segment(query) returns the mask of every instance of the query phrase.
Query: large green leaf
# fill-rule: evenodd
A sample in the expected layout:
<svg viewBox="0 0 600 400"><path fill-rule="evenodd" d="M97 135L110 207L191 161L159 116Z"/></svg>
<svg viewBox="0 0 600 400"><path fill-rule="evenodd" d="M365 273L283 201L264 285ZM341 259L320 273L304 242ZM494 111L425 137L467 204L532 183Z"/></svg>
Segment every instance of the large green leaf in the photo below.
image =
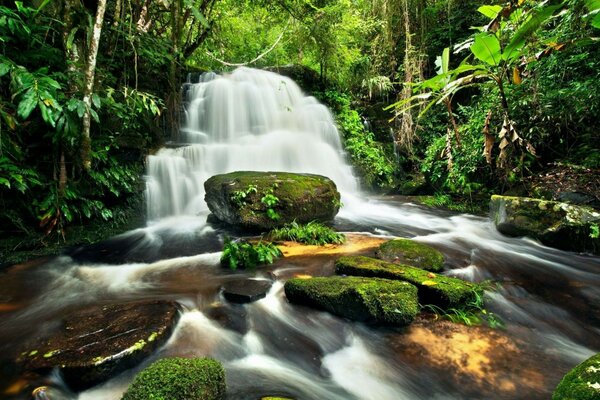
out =
<svg viewBox="0 0 600 400"><path fill-rule="evenodd" d="M477 59L489 65L497 66L501 60L501 49L499 40L495 35L488 33L480 33L475 35L475 39L473 44L470 49Z"/></svg>
<svg viewBox="0 0 600 400"><path fill-rule="evenodd" d="M485 16L491 19L495 19L498 15L501 10L502 10L502 6L496 5L486 5L479 7L477 11Z"/></svg>
<svg viewBox="0 0 600 400"><path fill-rule="evenodd" d="M24 94L21 99L18 105L17 112L18 116L23 119L27 119L32 112L36 108L38 98L36 92L32 89L28 89Z"/></svg>
<svg viewBox="0 0 600 400"><path fill-rule="evenodd" d="M531 17L520 27L517 30L504 50L503 57L506 60L512 60L521 56L522 48L527 40L546 20L554 14L554 12L563 7L563 3L558 5L547 6L533 11Z"/></svg>
<svg viewBox="0 0 600 400"><path fill-rule="evenodd" d="M596 28L600 29L600 13L597 13L591 21L591 25Z"/></svg>

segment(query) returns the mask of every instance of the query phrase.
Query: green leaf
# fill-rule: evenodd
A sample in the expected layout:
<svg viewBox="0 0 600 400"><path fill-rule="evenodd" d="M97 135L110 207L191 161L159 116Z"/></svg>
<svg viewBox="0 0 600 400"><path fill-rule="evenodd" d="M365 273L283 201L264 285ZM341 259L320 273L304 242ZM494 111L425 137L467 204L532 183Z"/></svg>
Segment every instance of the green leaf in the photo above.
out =
<svg viewBox="0 0 600 400"><path fill-rule="evenodd" d="M96 108L100 108L101 106L101 102L100 98L97 94L93 94L91 98L92 102Z"/></svg>
<svg viewBox="0 0 600 400"><path fill-rule="evenodd" d="M480 33L475 35L475 39L473 44L470 49L477 59L490 65L497 66L501 60L501 49L499 40L495 35L487 33Z"/></svg>
<svg viewBox="0 0 600 400"><path fill-rule="evenodd" d="M600 13L597 13L591 21L591 25L595 28L600 29Z"/></svg>
<svg viewBox="0 0 600 400"><path fill-rule="evenodd" d="M589 12L593 12L600 9L600 0L586 0L585 3L586 8L588 8Z"/></svg>
<svg viewBox="0 0 600 400"><path fill-rule="evenodd" d="M5 75L10 72L11 68L11 65L7 63L0 63L0 77L4 76Z"/></svg>
<svg viewBox="0 0 600 400"><path fill-rule="evenodd" d="M485 16L491 19L495 19L498 15L501 10L502 10L502 6L496 5L486 5L479 7L477 11Z"/></svg>
<svg viewBox="0 0 600 400"><path fill-rule="evenodd" d="M35 92L32 88L26 91L18 105L17 112L18 116L23 119L27 119L35 108L37 104L37 97Z"/></svg>
<svg viewBox="0 0 600 400"><path fill-rule="evenodd" d="M543 7L535 12L521 27L519 27L504 50L503 59L508 60L512 60L516 58L519 58L522 52L521 49L529 37L531 37L546 20L553 15L555 11L563 7L563 4Z"/></svg>
<svg viewBox="0 0 600 400"><path fill-rule="evenodd" d="M83 101L79 101L77 104L77 116L78 114L79 118L82 118L85 112L86 107L84 102Z"/></svg>

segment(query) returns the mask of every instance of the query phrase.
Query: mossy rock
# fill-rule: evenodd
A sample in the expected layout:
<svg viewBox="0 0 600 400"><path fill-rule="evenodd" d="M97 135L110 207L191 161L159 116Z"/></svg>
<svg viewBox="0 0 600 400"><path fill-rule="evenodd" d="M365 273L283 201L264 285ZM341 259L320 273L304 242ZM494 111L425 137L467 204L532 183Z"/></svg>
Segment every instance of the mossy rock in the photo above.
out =
<svg viewBox="0 0 600 400"><path fill-rule="evenodd" d="M253 230L265 231L273 229L295 221L301 224L313 221L328 222L333 219L339 210L340 204L340 195L334 182L327 178L319 175L278 172L264 172L242 171L210 177L204 184L206 193L205 199L211 212L220 220L230 224ZM265 200L265 196L269 196L275 204L269 205Z"/></svg>
<svg viewBox="0 0 600 400"><path fill-rule="evenodd" d="M155 362L138 374L123 395L122 400L211 400L224 399L226 390L224 369L220 362L209 358L166 358Z"/></svg>
<svg viewBox="0 0 600 400"><path fill-rule="evenodd" d="M434 272L439 272L443 270L444 257L442 253L430 246L409 239L399 238L382 243L376 252L377 257L385 261L412 266Z"/></svg>
<svg viewBox="0 0 600 400"><path fill-rule="evenodd" d="M479 285L459 279L444 276L406 265L396 264L364 256L344 256L336 260L336 273L340 274L391 279L409 282L417 287L420 304L424 305L431 304L444 308L462 307L475 300L477 296L481 296L483 291Z"/></svg>
<svg viewBox="0 0 600 400"><path fill-rule="evenodd" d="M68 314L64 317L60 326L54 331L36 338L26 345L17 360L18 364L25 370L45 372L57 367L66 382L72 389L82 390L100 383L124 371L137 365L167 341L179 318L179 307L176 302L162 301L145 301L125 304L88 307Z"/></svg>
<svg viewBox="0 0 600 400"><path fill-rule="evenodd" d="M529 198L492 195L490 205L490 217L494 222L498 230L502 233L509 236L528 236L539 240L545 245L568 251L589 252L600 255L600 237L593 237L593 227L600 225L600 213L590 207L578 206L560 202Z"/></svg>
<svg viewBox="0 0 600 400"><path fill-rule="evenodd" d="M406 325L412 322L419 310L416 288L408 283L383 279L355 277L319 277L307 279L289 279L284 286L285 294L290 302L325 310L334 314L356 321L388 325Z"/></svg>
<svg viewBox="0 0 600 400"><path fill-rule="evenodd" d="M600 352L578 365L565 375L556 388L552 396L552 400L600 400Z"/></svg>

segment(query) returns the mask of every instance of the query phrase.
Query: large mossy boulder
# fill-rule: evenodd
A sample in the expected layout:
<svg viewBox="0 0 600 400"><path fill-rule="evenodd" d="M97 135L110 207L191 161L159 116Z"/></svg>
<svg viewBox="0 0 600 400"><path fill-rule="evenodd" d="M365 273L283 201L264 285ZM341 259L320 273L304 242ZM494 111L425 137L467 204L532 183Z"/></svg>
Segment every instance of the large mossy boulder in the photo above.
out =
<svg viewBox="0 0 600 400"><path fill-rule="evenodd" d="M21 353L17 361L24 369L43 372L56 368L60 371L66 383L73 389L80 390L93 386L137 365L166 342L173 330L179 317L179 307L176 302L162 301L146 301L117 305L93 306L68 314L64 317L60 326L54 331L34 339Z"/></svg>
<svg viewBox="0 0 600 400"><path fill-rule="evenodd" d="M556 388L552 396L552 400L600 400L600 354L597 354L578 365L564 376Z"/></svg>
<svg viewBox="0 0 600 400"><path fill-rule="evenodd" d="M155 362L139 373L124 394L121 400L216 400L225 398L226 387L224 369L220 362L209 358L166 358Z"/></svg>
<svg viewBox="0 0 600 400"><path fill-rule="evenodd" d="M443 308L463 307L476 300L478 296L482 295L483 291L479 285L459 279L436 274L412 266L391 263L373 258L361 256L344 256L336 260L335 266L337 274L371 277L399 280L408 282L416 286L418 290L419 302L424 305L431 304Z"/></svg>
<svg viewBox="0 0 600 400"><path fill-rule="evenodd" d="M528 198L492 195L490 206L490 216L499 231L507 236L527 236L538 239L544 244L548 246L570 251L587 252L600 254L600 237L593 232L600 224L600 212L589 207L573 205L559 202Z"/></svg>
<svg viewBox="0 0 600 400"><path fill-rule="evenodd" d="M399 238L381 244L376 253L378 258L389 262L408 265L434 272L439 272L443 270L444 257L442 253L430 246L409 239Z"/></svg>
<svg viewBox="0 0 600 400"><path fill-rule="evenodd" d="M383 279L352 277L316 277L318 278L303 279L297 278L288 280L284 286L285 294L290 302L324 310L351 320L386 325L406 325L413 321L419 309L416 288L408 283Z"/></svg>
<svg viewBox="0 0 600 400"><path fill-rule="evenodd" d="M254 230L269 230L295 221L299 223L307 223L314 220L324 222L329 222L334 218L340 207L340 195L334 182L327 178L319 175L278 172L264 172L242 171L210 177L204 184L206 193L205 199L211 212L220 220L232 225Z"/></svg>

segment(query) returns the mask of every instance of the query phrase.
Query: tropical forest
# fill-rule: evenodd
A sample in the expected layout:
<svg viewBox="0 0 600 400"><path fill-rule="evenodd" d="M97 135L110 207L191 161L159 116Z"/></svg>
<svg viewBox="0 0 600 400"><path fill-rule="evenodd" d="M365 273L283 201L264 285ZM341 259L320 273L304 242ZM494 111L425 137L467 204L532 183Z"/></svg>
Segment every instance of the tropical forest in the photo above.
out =
<svg viewBox="0 0 600 400"><path fill-rule="evenodd" d="M0 0L0 400L414 400L447 399L600 400L600 0Z"/></svg>

